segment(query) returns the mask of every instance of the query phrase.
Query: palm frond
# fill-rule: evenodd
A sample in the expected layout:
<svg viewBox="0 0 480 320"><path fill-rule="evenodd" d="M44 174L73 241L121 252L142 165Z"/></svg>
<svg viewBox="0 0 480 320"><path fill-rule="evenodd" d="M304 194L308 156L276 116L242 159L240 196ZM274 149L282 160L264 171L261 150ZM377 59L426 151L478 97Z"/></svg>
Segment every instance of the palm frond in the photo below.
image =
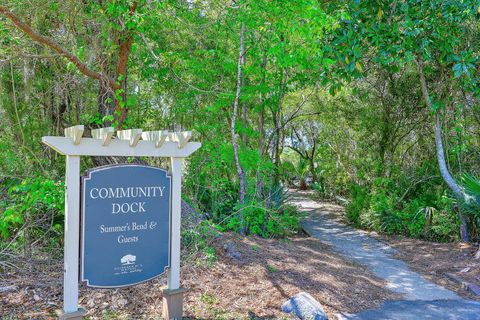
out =
<svg viewBox="0 0 480 320"><path fill-rule="evenodd" d="M466 191L471 194L471 195L476 197L480 197L480 180L468 174L464 174L463 179L463 183Z"/></svg>

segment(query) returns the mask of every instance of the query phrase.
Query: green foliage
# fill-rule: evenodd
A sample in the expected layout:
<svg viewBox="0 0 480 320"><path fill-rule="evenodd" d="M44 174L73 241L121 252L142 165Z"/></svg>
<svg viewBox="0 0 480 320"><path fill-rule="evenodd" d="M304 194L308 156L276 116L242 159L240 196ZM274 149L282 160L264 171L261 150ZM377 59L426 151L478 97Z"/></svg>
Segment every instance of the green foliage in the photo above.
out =
<svg viewBox="0 0 480 320"><path fill-rule="evenodd" d="M370 197L368 193L365 189L358 185L352 185L350 192L351 200L346 209L346 214L348 221L357 226L357 227L361 225L360 220L360 216L363 212L369 208L370 204Z"/></svg>
<svg viewBox="0 0 480 320"><path fill-rule="evenodd" d="M237 315L231 315L226 311L221 308L218 307L219 301L218 297L217 297L206 292L205 292L200 295L200 300L205 306L205 308L208 314L208 318L211 319L215 319L222 320L230 318L235 318L239 316Z"/></svg>
<svg viewBox="0 0 480 320"><path fill-rule="evenodd" d="M480 206L480 180L479 180L472 176L468 174L465 174L463 180L465 188L468 193L474 197L479 206Z"/></svg>
<svg viewBox="0 0 480 320"><path fill-rule="evenodd" d="M226 230L240 231L242 228L242 219L243 219L249 233L265 237L285 237L291 235L299 230L299 216L296 210L293 206L283 206L282 208L274 209L269 209L261 204L250 203L242 206L238 205L234 208L234 213L226 219L224 226Z"/></svg>
<svg viewBox="0 0 480 320"><path fill-rule="evenodd" d="M271 265L266 265L266 270L270 273L274 273L278 271L279 270L275 267Z"/></svg>
<svg viewBox="0 0 480 320"><path fill-rule="evenodd" d="M329 75L333 82L330 87L331 93L338 93L340 87L345 81L361 90L365 86L355 79L375 79L361 99L369 102L364 111L374 110L376 103L380 106L378 118L359 113L352 117L355 111L349 110L347 129L359 133L370 145L365 146L359 136L353 138L363 151L354 150L359 162L342 160L343 168L354 174L353 182L372 189L361 192L352 189L353 199L349 209L349 218L363 226L392 233L401 233L417 237L427 233L434 238L449 239L455 238L453 226L457 226L457 218L451 204L445 204L441 197L446 194L445 185L420 184L430 186L431 190L414 187L413 194L408 183L404 183L406 176L420 179L413 167L421 168L425 158L435 159L431 148L432 134L404 120L423 116L408 106L418 107L431 100L432 109L422 113L432 120L430 111L443 115L447 120L443 130L450 132L445 134L450 170L458 177L466 170L474 173L479 168L472 149L478 150L478 139L473 139L468 123L478 126L476 111L471 112L464 106L478 104L479 90L478 81L479 77L478 36L478 14L479 4L477 0L457 1L423 1L409 0L400 2L367 0L363 1L353 1L331 4L331 9L338 6L341 12L338 27L334 29L335 38L333 49L329 53L336 66ZM426 75L426 83L420 91L419 73L412 77L416 70ZM404 148L413 132L418 147ZM458 97L456 92L466 92L470 100ZM416 156L407 161L411 148L416 150ZM337 163L341 160L342 151L336 151ZM422 233L421 224L428 226L430 231ZM448 138L453 132L448 128L455 128L455 139ZM365 65L376 70L366 73ZM368 206L366 206L364 193L368 194ZM361 121L358 128L352 118ZM473 221L472 231L479 225ZM345 162L353 168L346 168Z"/></svg>
<svg viewBox="0 0 480 320"><path fill-rule="evenodd" d="M76 66L19 30L2 14L0 21L0 175L11 177L48 177L62 179L64 160L53 151L44 149L39 142L44 135L63 135L63 128L83 123L87 130L116 123L115 101L128 115L123 126L148 130L193 130L194 140L202 141L202 148L187 160L183 191L198 209L206 214L213 227L272 237L286 237L298 229L298 216L294 209L283 205L281 184L292 185L298 177L304 188L311 177L314 189L324 198L351 197L346 216L353 224L385 232L432 239L448 240L456 237L457 215L436 167L431 110L425 110L419 83L418 66L422 61L435 112L441 112L446 153L450 169L457 178L465 172L478 175L479 133L479 54L478 1L409 0L401 1L351 0L339 2L246 0L230 6L221 1L36 1L33 10L16 0L6 0L2 4L31 25L34 30L58 43L65 51L73 54L90 69L110 78L118 66L120 44L131 34L131 49L127 56L128 74L119 74L113 81L126 84L121 88L105 88L103 83L82 74ZM3 239L11 238L25 227L35 235L52 231L54 243L60 241L63 193L61 185L43 178L33 178L2 186L0 232ZM245 24L245 63L242 68L239 119L234 125L238 136L240 165L246 180L246 204L239 204L239 177L234 159L230 126L237 85L240 29ZM198 248L210 262L215 257L203 225L185 236L188 245ZM472 219L471 230L480 227L479 211L468 204L464 207ZM470 196L478 200L472 179L466 178L465 185ZM164 166L167 161L143 159L155 165ZM82 168L92 167L92 159L84 158ZM135 13L131 12L133 2L138 3Z"/></svg>
<svg viewBox="0 0 480 320"><path fill-rule="evenodd" d="M198 225L194 228L187 228L183 229L182 234L182 244L189 256L197 258L196 260L198 264L203 261L206 265L210 267L217 259L216 253L215 249L212 244L213 240L218 236L217 226L208 221L203 221ZM203 259L198 259L198 254L200 253Z"/></svg>
<svg viewBox="0 0 480 320"><path fill-rule="evenodd" d="M391 234L401 234L409 237L420 238L442 241L449 241L457 239L458 220L452 212L454 208L454 201L444 195L443 190L432 188L428 185L420 186L413 190L411 196L407 196L398 191L404 190L395 179L377 178L369 188L353 185L351 189L351 196L352 200L347 207L347 218L351 223L368 229Z"/></svg>
<svg viewBox="0 0 480 320"><path fill-rule="evenodd" d="M232 146L227 143L219 145L218 141L206 141L201 150L191 158L190 168L202 167L201 171L191 170L185 180L185 189L195 191L188 194L196 200L202 211L206 212L209 218L223 230L242 231L246 233L259 235L265 237L284 237L298 231L298 214L290 207L282 205L281 187L272 188L269 180L263 178L265 189L268 188L269 199L259 199L257 192L256 176L272 176L274 172L273 167L269 159L259 158L256 152L245 148L240 149L240 156L244 170L247 176L247 202L241 206L238 201L238 186L229 176L225 176L225 172L235 172ZM286 177L287 166L284 162L281 167L282 177Z"/></svg>
<svg viewBox="0 0 480 320"><path fill-rule="evenodd" d="M3 187L6 187L6 193L5 198L0 204L0 237L7 240L21 231L20 239L40 237L52 232L57 238L58 241L62 241L60 236L63 232L63 221L64 189L62 183L41 177L24 179L20 182L12 181L3 182Z"/></svg>
<svg viewBox="0 0 480 320"><path fill-rule="evenodd" d="M467 213L469 213L471 217L474 222L474 226L478 228L471 233L476 233L478 238L480 231L477 226L480 226L480 180L466 173L463 178L463 182L467 195L465 203L463 203L463 207Z"/></svg>

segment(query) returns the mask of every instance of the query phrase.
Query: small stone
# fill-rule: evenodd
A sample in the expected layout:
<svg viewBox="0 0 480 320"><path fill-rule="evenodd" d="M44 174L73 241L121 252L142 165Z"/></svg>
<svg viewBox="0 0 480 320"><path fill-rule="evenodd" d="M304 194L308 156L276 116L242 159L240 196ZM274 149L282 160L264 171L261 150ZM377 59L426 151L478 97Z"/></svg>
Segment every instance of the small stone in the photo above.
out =
<svg viewBox="0 0 480 320"><path fill-rule="evenodd" d="M93 308L95 305L95 300L92 298L88 300L86 304L89 308Z"/></svg>
<svg viewBox="0 0 480 320"><path fill-rule="evenodd" d="M10 286L0 287L0 293L5 293L13 291L16 291L18 289L17 286L13 285Z"/></svg>
<svg viewBox="0 0 480 320"><path fill-rule="evenodd" d="M465 273L469 271L470 271L471 268L469 267L467 267L465 268L460 271L461 273Z"/></svg>
<svg viewBox="0 0 480 320"><path fill-rule="evenodd" d="M283 304L281 308L283 312L287 313L291 313L298 317L299 319L304 320L329 320L321 304L317 301L309 294L305 292L301 292L288 300Z"/></svg>
<svg viewBox="0 0 480 320"><path fill-rule="evenodd" d="M119 308L121 308L125 307L128 303L128 301L127 300L123 298L118 298L120 299L115 299L114 301L114 305Z"/></svg>
<svg viewBox="0 0 480 320"><path fill-rule="evenodd" d="M233 242L229 241L226 243L225 243L223 247L226 252L228 256L236 260L240 260L241 259L241 255L236 248L235 244Z"/></svg>
<svg viewBox="0 0 480 320"><path fill-rule="evenodd" d="M33 299L36 301L38 301L42 299L36 294L34 294Z"/></svg>
<svg viewBox="0 0 480 320"><path fill-rule="evenodd" d="M466 289L477 296L480 296L480 286L477 285L473 283L467 283L466 285Z"/></svg>

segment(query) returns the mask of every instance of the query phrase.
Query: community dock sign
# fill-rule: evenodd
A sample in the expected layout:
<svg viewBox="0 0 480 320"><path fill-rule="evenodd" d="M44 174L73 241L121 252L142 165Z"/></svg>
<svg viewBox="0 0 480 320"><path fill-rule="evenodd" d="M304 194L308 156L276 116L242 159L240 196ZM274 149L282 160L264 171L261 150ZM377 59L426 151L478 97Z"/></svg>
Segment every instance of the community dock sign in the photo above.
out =
<svg viewBox="0 0 480 320"><path fill-rule="evenodd" d="M65 220L63 309L59 311L59 320L81 320L86 311L78 305L79 297L79 278L91 287L106 288L123 287L137 284L166 273L167 286L163 293L163 319L181 319L183 312L183 294L185 290L180 282L181 216L182 162L201 147L201 143L189 141L192 135L191 131L171 132L166 130L144 131L140 129L118 130L115 135L114 127L91 129L91 138L83 137L84 125L77 125L65 129L65 136L44 136L42 142L65 157ZM170 160L168 171L155 167L128 164L100 167L89 170L84 178L80 179L81 156L134 157L166 158Z"/></svg>
<svg viewBox="0 0 480 320"><path fill-rule="evenodd" d="M127 286L146 281L164 273L169 264L170 252L170 214L171 180L166 171L158 168L139 165L115 165L90 170L83 179L82 196L82 247L81 272L82 280L87 282L87 286L108 288Z"/></svg>

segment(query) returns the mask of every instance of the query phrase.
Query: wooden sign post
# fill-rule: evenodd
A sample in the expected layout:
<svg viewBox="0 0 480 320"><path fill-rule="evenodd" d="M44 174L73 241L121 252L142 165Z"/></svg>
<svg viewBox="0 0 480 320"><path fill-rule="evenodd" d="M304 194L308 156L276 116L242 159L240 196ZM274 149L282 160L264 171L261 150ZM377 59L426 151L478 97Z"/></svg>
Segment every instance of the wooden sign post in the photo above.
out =
<svg viewBox="0 0 480 320"><path fill-rule="evenodd" d="M95 278L93 286L106 288L132 285L149 279L162 272L155 269L163 265L167 271L167 288L164 292L163 307L163 318L168 319L181 319L183 311L183 295L184 289L180 287L180 256L181 190L182 164L184 159L201 147L199 142L189 142L192 132L144 131L140 129L117 131L117 139L113 138L114 128L105 128L92 130L92 138L82 138L84 129L83 125L79 125L65 129L65 137L47 136L42 138L42 142L59 153L66 156L64 278L64 306L59 319L81 319L86 311L78 307L79 265L82 265L82 281L86 276ZM170 157L170 176L158 179L158 186L150 176L147 186L138 185L117 190L107 181L122 171L110 170L109 175L97 180L105 183L104 190L95 185L89 186L90 195L83 194L83 200L88 202L89 210L96 210L97 215L102 215L99 221L108 221L122 210L125 214L142 211L148 217L141 221L135 220L130 221L125 217L115 220L117 225L107 226L105 222L99 227L100 233L117 233L101 239L96 235L84 235L82 252L80 256L80 156ZM114 256L103 265L104 279L93 271L99 269L92 266L94 259L86 260L84 249L89 250L89 243L84 241L106 241L107 247L109 239L114 247L115 235L118 243L128 243L124 246L116 248L118 257ZM129 188L144 188L137 191L152 198L150 202L123 202L121 205L115 202L93 202L93 200L105 200L110 193L113 197L121 192L130 192ZM147 244L151 244L152 239L159 239L158 242L169 240L169 256L164 258L165 250L151 252L155 257L136 256L135 252L148 252ZM141 166L134 173L137 179L155 168ZM157 211L168 202L170 203L169 217ZM148 241L142 242L140 236L130 236L126 233L140 230ZM86 218L87 228L96 228L100 222ZM170 199L166 199L164 194L167 178L169 182ZM165 239L166 225L169 221L170 236ZM153 213L149 217L148 209Z"/></svg>

